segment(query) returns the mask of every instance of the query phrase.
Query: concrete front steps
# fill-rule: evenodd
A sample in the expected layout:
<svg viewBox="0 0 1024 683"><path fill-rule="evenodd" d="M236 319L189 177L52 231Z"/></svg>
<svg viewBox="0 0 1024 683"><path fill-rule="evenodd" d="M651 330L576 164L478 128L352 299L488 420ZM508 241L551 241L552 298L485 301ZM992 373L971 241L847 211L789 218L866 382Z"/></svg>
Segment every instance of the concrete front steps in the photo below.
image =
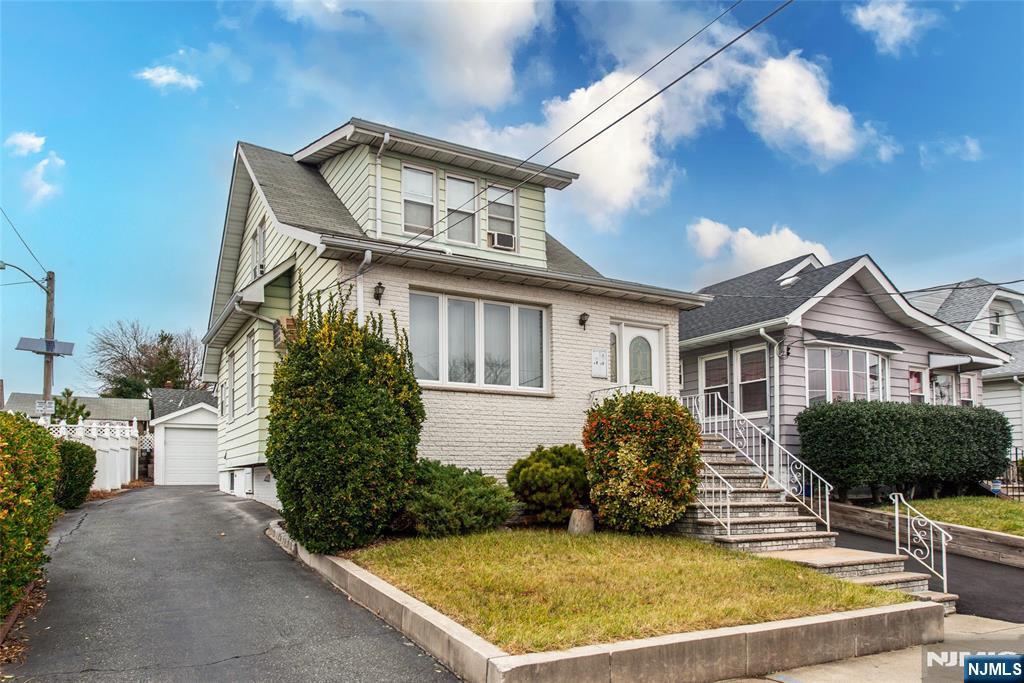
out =
<svg viewBox="0 0 1024 683"><path fill-rule="evenodd" d="M956 595L931 592L928 588L929 574L905 571L905 556L834 547L837 533L819 530L818 521L801 504L789 499L755 466L720 437L705 436L701 451L702 459L733 486L729 534L711 512L699 504L691 505L674 528L677 532L733 549L795 562L852 582L910 593L922 600L929 600L943 604L947 614L955 611Z"/></svg>

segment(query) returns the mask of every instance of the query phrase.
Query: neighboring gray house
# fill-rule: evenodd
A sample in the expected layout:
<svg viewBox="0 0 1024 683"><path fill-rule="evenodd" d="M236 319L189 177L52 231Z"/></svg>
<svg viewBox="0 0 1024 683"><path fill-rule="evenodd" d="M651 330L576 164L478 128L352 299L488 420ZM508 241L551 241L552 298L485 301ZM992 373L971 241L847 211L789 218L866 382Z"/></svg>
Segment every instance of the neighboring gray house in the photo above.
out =
<svg viewBox="0 0 1024 683"><path fill-rule="evenodd" d="M867 254L825 266L815 255L805 255L706 287L699 292L716 298L704 307L679 313L683 395L716 393L751 420L780 436L781 443L792 451L799 447L794 417L808 406L819 402L849 400L882 400L972 405L982 403L981 370L1002 367L1011 354L911 305Z"/></svg>
<svg viewBox="0 0 1024 683"><path fill-rule="evenodd" d="M1005 366L982 371L982 380L986 405L1003 413L1010 422L1013 429L1013 446L1019 450L1024 449L1024 294L979 278L975 278L915 293L910 297L914 305L957 327L996 345L999 349L1014 356Z"/></svg>
<svg viewBox="0 0 1024 683"><path fill-rule="evenodd" d="M217 408L217 401L212 392L200 389L187 389L155 388L151 391L152 412L153 419L157 419L169 414L185 409L199 403L204 403L214 408Z"/></svg>
<svg viewBox="0 0 1024 683"><path fill-rule="evenodd" d="M131 399L81 396L75 395L74 398L84 405L91 415L82 424L96 424L111 423L126 424L136 420L141 431L145 431L151 418L150 403L148 399ZM42 400L42 394L12 392L4 407L7 412L26 414L29 418L36 419L40 417L35 408L36 401Z"/></svg>

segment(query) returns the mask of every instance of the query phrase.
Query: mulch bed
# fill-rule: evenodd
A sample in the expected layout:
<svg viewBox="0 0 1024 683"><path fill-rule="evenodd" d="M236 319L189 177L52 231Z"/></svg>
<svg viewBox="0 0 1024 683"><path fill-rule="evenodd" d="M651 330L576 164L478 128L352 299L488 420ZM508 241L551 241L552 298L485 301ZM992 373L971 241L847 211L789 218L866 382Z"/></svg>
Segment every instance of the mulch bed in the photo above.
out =
<svg viewBox="0 0 1024 683"><path fill-rule="evenodd" d="M28 647L28 641L23 630L25 623L28 619L34 619L46 600L45 581L41 580L33 583L25 597L14 609L11 614L18 614L11 622L9 630L0 643L0 666L21 662L25 657ZM6 619L3 626L7 625Z"/></svg>

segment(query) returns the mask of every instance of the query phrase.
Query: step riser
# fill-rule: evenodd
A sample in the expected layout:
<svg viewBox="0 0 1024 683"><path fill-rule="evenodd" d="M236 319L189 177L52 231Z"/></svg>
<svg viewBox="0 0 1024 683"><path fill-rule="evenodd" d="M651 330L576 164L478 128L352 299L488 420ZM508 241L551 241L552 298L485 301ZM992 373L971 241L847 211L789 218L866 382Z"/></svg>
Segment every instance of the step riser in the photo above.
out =
<svg viewBox="0 0 1024 683"><path fill-rule="evenodd" d="M852 578L862 576L869 576L904 571L904 563L899 561L885 562L870 564L841 566L835 567L816 567L818 572L839 578Z"/></svg>
<svg viewBox="0 0 1024 683"><path fill-rule="evenodd" d="M817 531L817 525L813 522L793 522L795 523L765 525L757 524L731 524L731 534L735 536L798 533L812 532ZM678 523L676 528L682 533L690 535L723 535L725 531L724 527L717 523L713 525L705 524L697 525L683 521Z"/></svg>
<svg viewBox="0 0 1024 683"><path fill-rule="evenodd" d="M765 490L763 491L755 491L733 492L732 497L732 502L754 502L758 501L773 502L782 502L783 496L780 492L776 491ZM697 491L699 496L700 490Z"/></svg>
<svg viewBox="0 0 1024 683"><path fill-rule="evenodd" d="M884 589L895 590L911 594L928 589L928 580L915 580L913 581L905 581L881 584L871 584L875 587Z"/></svg>
<svg viewBox="0 0 1024 683"><path fill-rule="evenodd" d="M725 547L735 550L747 552L761 552L816 548L822 548L835 547L835 541L834 537L820 538L796 539L777 541L763 541L732 543L720 543Z"/></svg>
<svg viewBox="0 0 1024 683"><path fill-rule="evenodd" d="M800 516L801 509L797 506L780 508L775 507L757 508L753 509L749 508L740 508L732 507L731 514L732 519L745 519L763 517L775 517L790 516L795 517ZM683 518L695 517L699 519L713 517L704 507L697 506L689 508ZM718 510L715 506L709 506L713 509Z"/></svg>

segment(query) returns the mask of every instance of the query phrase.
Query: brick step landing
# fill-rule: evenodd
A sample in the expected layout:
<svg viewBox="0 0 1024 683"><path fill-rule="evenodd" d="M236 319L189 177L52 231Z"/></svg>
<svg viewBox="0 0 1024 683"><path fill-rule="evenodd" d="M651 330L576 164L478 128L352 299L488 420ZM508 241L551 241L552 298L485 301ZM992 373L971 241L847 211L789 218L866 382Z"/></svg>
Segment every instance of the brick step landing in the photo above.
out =
<svg viewBox="0 0 1024 683"><path fill-rule="evenodd" d="M904 564L908 558L904 555L881 553L844 548L816 548L756 553L761 556L791 561L854 583L901 591L913 595L919 599L943 604L947 615L955 612L956 595L937 592L928 589L929 574L905 571Z"/></svg>

